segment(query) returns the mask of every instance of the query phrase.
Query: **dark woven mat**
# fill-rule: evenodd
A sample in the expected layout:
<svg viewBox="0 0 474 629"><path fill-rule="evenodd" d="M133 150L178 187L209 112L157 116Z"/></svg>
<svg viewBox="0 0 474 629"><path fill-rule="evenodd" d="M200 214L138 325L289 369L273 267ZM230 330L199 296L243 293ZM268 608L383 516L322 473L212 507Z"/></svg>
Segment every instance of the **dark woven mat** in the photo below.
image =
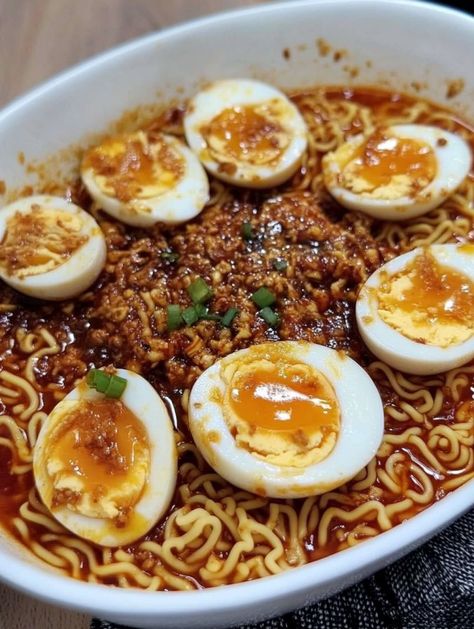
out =
<svg viewBox="0 0 474 629"><path fill-rule="evenodd" d="M421 548L371 577L339 594L312 606L299 610L276 619L254 625L242 625L239 629L474 629L474 509ZM118 625L94 618L90 629L119 629ZM212 620L207 629L213 629Z"/></svg>

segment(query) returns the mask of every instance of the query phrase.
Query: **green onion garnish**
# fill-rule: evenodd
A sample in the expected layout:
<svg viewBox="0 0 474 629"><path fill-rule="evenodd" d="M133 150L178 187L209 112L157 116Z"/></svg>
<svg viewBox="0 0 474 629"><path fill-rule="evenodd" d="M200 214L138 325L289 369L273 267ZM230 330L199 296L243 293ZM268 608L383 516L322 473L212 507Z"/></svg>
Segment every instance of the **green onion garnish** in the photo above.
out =
<svg viewBox="0 0 474 629"><path fill-rule="evenodd" d="M119 376L113 375L110 378L109 384L105 392L106 397L117 399L120 398L125 389L127 385L127 380Z"/></svg>
<svg viewBox="0 0 474 629"><path fill-rule="evenodd" d="M208 314L208 308L206 305L198 303L193 306L194 309L199 319L203 317Z"/></svg>
<svg viewBox="0 0 474 629"><path fill-rule="evenodd" d="M206 302L210 300L213 294L212 290L205 281L205 280L199 277L187 288L188 293L195 304L201 304Z"/></svg>
<svg viewBox="0 0 474 629"><path fill-rule="evenodd" d="M251 297L255 304L260 308L264 308L271 305L275 303L276 299L275 295L269 290L265 287L260 287L257 291L253 293L252 297Z"/></svg>
<svg viewBox="0 0 474 629"><path fill-rule="evenodd" d="M99 369L92 369L87 373L86 381L89 387L94 389L110 398L117 399L121 397L127 385L127 381L126 379L116 375L110 375Z"/></svg>
<svg viewBox="0 0 474 629"><path fill-rule="evenodd" d="M168 261L171 263L177 262L179 258L179 256L177 253L169 251L165 251L160 254L160 257L164 260Z"/></svg>
<svg viewBox="0 0 474 629"><path fill-rule="evenodd" d="M199 320L200 316L197 312L195 307L194 306L190 306L183 311L181 315L183 320L185 321L186 325L190 326L197 322Z"/></svg>
<svg viewBox="0 0 474 629"><path fill-rule="evenodd" d="M217 314L209 313L207 306L198 303L185 309L181 314L182 318L186 324L186 325L190 326L194 324L200 320L221 321L221 317Z"/></svg>
<svg viewBox="0 0 474 629"><path fill-rule="evenodd" d="M104 372L98 369L92 369L87 373L86 381L89 387L93 388L104 394L109 384L110 376Z"/></svg>
<svg viewBox="0 0 474 629"><path fill-rule="evenodd" d="M202 320L217 321L221 322L221 316L211 313L206 313L202 315L201 315L200 319Z"/></svg>
<svg viewBox="0 0 474 629"><path fill-rule="evenodd" d="M281 259L275 259L273 262L273 266L275 270L280 271L285 271L288 266L288 264L286 260L279 258Z"/></svg>
<svg viewBox="0 0 474 629"><path fill-rule="evenodd" d="M238 309L234 308L229 308L222 318L221 321L222 326L226 327L230 327L234 319L238 314L239 313Z"/></svg>
<svg viewBox="0 0 474 629"><path fill-rule="evenodd" d="M242 237L246 240L251 240L254 236L253 230L252 226L250 222L244 222L241 227L241 231Z"/></svg>
<svg viewBox="0 0 474 629"><path fill-rule="evenodd" d="M167 327L169 331L177 330L181 325L182 321L181 314L181 309L179 305L173 304L167 306Z"/></svg>
<svg viewBox="0 0 474 629"><path fill-rule="evenodd" d="M280 316L269 307L267 306L260 310L258 314L263 318L270 327L277 327L280 322Z"/></svg>

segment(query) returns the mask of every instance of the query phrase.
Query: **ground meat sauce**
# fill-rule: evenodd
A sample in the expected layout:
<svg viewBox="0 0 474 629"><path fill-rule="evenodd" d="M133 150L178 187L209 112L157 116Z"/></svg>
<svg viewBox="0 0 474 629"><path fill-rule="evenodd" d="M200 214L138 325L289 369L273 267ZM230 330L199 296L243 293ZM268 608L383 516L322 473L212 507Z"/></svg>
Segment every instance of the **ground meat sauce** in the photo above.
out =
<svg viewBox="0 0 474 629"><path fill-rule="evenodd" d="M346 350L356 356L360 351L360 343L354 332L352 307L359 283L381 264L383 257L369 232L370 220L348 215L333 223L322 210L322 200L310 194L294 193L267 201L258 198L232 201L224 207L211 208L195 221L178 230L166 232L157 227L145 233L107 222L102 224L108 241L109 259L116 268L103 279L101 288L92 293L80 307L88 324L84 340L90 359L109 362L146 373L164 367L167 379L174 390L190 387L200 371L208 367L219 357L256 343L271 340L299 338ZM213 290L210 310L219 314L234 306L241 310L230 331L213 322L204 321L193 327L167 333L165 307L173 302L187 307L191 303L186 289L196 276L203 277ZM252 292L264 285L275 294L282 323L278 329L272 329L257 316L257 308L251 300ZM241 235L241 223L249 221L257 238L246 242ZM161 253L171 250L180 256L176 264L162 260ZM283 256L289 267L283 272L274 271L273 261ZM69 362L67 350L62 359ZM150 317L151 303L156 306Z"/></svg>
<svg viewBox="0 0 474 629"><path fill-rule="evenodd" d="M251 195L235 191L236 198L223 207L209 208L196 219L182 227L171 229L158 226L143 232L103 218L101 226L107 238L108 266L93 289L61 310L18 295L6 287L2 287L5 303L20 302L28 306L0 316L0 333L9 336L18 325L31 330L45 324L65 346L63 352L50 361L46 358L38 363L39 380L45 382L61 380L68 387L91 366L115 365L132 369L162 383L173 392L190 387L200 372L221 356L256 343L272 340L299 338L346 350L353 356L361 354L361 343L355 332L353 307L358 285L383 262L387 253L378 247L370 232L371 219L350 214L329 217L323 208L329 201L307 193L285 194L266 200L255 193ZM208 307L214 312L223 315L230 306L241 310L230 331L211 321L203 321L192 327L168 333L166 323L166 306L171 303L191 305L186 287L198 276L203 277L215 293ZM282 322L278 329L271 328L257 316L257 308L251 299L252 292L264 285L275 294ZM251 222L256 238L250 241L243 240L241 233L242 222ZM282 273L273 269L273 261L283 257L289 265ZM161 253L172 250L180 256L176 263L163 259ZM79 189L74 196L84 197L83 191Z"/></svg>

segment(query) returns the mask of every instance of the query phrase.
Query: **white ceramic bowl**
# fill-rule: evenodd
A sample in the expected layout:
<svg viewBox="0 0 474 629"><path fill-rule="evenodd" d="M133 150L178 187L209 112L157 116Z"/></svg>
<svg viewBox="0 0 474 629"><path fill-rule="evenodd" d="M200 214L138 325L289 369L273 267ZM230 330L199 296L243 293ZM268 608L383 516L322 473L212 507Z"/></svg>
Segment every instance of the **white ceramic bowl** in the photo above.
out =
<svg viewBox="0 0 474 629"><path fill-rule="evenodd" d="M61 75L12 104L0 114L0 176L10 187L25 184L28 179L16 156L22 150L28 159L41 159L102 129L126 110L155 100L190 95L203 80L231 77L256 77L286 88L346 83L387 85L413 93L414 82L427 86L419 93L440 103L447 102L465 116L474 120L474 76L470 62L474 57L474 21L469 16L434 5L400 0L324 0L316 2L294 0L208 18L152 35L108 52ZM263 619L310 603L343 589L412 550L474 505L474 482L470 482L411 520L353 548L289 572L251 582L206 591L158 593L119 589L84 583L61 577L37 562L0 533L0 579L45 601L90 613L136 627L185 628L217 627ZM320 56L316 43L321 37L335 50L345 49L348 55L335 64L332 55ZM446 102L447 84L458 77L464 79L466 85L457 98ZM287 60L282 53L287 47L291 55Z"/></svg>

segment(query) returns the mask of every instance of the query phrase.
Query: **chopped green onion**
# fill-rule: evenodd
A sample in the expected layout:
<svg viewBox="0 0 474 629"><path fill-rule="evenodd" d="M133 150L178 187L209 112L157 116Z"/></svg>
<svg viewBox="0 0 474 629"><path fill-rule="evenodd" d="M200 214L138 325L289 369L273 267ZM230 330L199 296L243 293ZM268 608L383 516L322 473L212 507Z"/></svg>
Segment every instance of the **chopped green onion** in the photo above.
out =
<svg viewBox="0 0 474 629"><path fill-rule="evenodd" d="M275 303L276 299L275 295L269 290L265 287L261 287L255 292L253 294L251 298L258 307L263 308L270 306Z"/></svg>
<svg viewBox="0 0 474 629"><path fill-rule="evenodd" d="M182 320L181 317L181 309L179 305L173 304L167 306L167 327L169 331L177 330L181 325Z"/></svg>
<svg viewBox="0 0 474 629"><path fill-rule="evenodd" d="M183 311L181 315L183 320L185 321L186 325L190 326L197 322L199 319L201 315L198 314L196 310L195 306L190 306Z"/></svg>
<svg viewBox="0 0 474 629"><path fill-rule="evenodd" d="M116 399L120 398L127 385L127 381L126 379L116 375L110 375L99 369L91 369L87 375L86 380L89 387L93 388L107 397Z"/></svg>
<svg viewBox="0 0 474 629"><path fill-rule="evenodd" d="M110 378L109 384L105 392L106 397L117 399L120 398L125 389L127 385L127 381L126 379L116 375L112 375Z"/></svg>
<svg viewBox="0 0 474 629"><path fill-rule="evenodd" d="M219 315L211 313L205 313L199 318L202 320L217 321L221 321L221 317Z"/></svg>
<svg viewBox="0 0 474 629"><path fill-rule="evenodd" d="M195 323L200 320L221 321L221 317L219 315L208 312L208 308L203 304L196 304L185 309L181 314L182 318L189 327Z"/></svg>
<svg viewBox="0 0 474 629"><path fill-rule="evenodd" d="M252 226L250 222L244 222L241 227L241 231L242 237L246 240L251 240L254 236L253 230Z"/></svg>
<svg viewBox="0 0 474 629"><path fill-rule="evenodd" d="M86 381L89 387L97 390L98 392L105 393L109 384L110 376L101 370L97 369L92 369L87 373Z"/></svg>
<svg viewBox="0 0 474 629"><path fill-rule="evenodd" d="M203 317L208 314L208 307L203 304L198 303L193 306L194 309L199 319Z"/></svg>
<svg viewBox="0 0 474 629"><path fill-rule="evenodd" d="M177 253L169 251L165 251L160 254L160 255L162 259L170 262L171 263L177 262L179 258L179 256Z"/></svg>
<svg viewBox="0 0 474 629"><path fill-rule="evenodd" d="M275 270L280 271L285 271L288 266L288 264L286 260L279 258L281 259L275 259L273 262L273 266Z"/></svg>
<svg viewBox="0 0 474 629"><path fill-rule="evenodd" d="M263 318L270 327L277 327L280 322L280 318L278 313L274 312L271 308L267 306L260 310L258 314Z"/></svg>
<svg viewBox="0 0 474 629"><path fill-rule="evenodd" d="M212 290L205 281L205 280L199 277L188 286L187 290L192 300L196 304L201 304L206 302L210 300L213 294Z"/></svg>
<svg viewBox="0 0 474 629"><path fill-rule="evenodd" d="M239 313L238 309L234 308L229 308L222 318L221 321L222 326L226 327L230 327L234 319L238 314Z"/></svg>

